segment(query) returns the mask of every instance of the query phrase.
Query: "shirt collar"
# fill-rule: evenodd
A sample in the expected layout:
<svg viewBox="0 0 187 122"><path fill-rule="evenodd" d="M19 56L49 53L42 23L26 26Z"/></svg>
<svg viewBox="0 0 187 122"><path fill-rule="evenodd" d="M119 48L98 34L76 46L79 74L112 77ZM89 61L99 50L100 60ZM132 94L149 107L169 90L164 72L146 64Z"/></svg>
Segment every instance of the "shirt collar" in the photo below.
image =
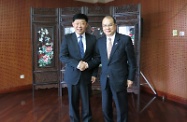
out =
<svg viewBox="0 0 187 122"><path fill-rule="evenodd" d="M109 38L111 38L112 41L114 41L116 33L115 33L111 36L107 36L107 40Z"/></svg>
<svg viewBox="0 0 187 122"><path fill-rule="evenodd" d="M76 33L75 33L78 39L80 36L82 36L82 38L85 38L85 33L82 34L82 35L80 35Z"/></svg>

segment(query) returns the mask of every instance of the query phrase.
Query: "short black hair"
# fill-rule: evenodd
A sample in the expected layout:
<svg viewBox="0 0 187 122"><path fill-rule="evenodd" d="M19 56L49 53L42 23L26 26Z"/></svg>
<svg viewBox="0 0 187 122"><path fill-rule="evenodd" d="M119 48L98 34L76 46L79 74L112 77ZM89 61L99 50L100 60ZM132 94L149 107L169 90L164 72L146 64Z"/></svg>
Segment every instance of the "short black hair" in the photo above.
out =
<svg viewBox="0 0 187 122"><path fill-rule="evenodd" d="M79 13L77 15L76 13L73 17L73 22L77 19L83 19L87 22L88 22L88 18L85 14Z"/></svg>

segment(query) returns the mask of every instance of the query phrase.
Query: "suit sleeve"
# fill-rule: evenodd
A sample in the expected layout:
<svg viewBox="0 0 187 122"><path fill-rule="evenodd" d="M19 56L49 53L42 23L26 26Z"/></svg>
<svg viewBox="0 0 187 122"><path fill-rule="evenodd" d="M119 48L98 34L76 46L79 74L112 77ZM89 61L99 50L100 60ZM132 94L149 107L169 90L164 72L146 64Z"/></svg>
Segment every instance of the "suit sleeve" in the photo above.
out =
<svg viewBox="0 0 187 122"><path fill-rule="evenodd" d="M88 62L89 68L98 68L101 62L101 56L100 58L99 48L98 39L95 46L94 54L92 60L91 60Z"/></svg>
<svg viewBox="0 0 187 122"><path fill-rule="evenodd" d="M72 59L69 53L68 44L68 38L71 38L67 36L65 36L63 40L61 45L59 57L61 62L69 65L70 66L74 67L75 68L76 68L79 62L79 61L73 58Z"/></svg>
<svg viewBox="0 0 187 122"><path fill-rule="evenodd" d="M98 75L98 70L99 68L98 57L100 60L99 55L96 49L97 49L97 40L95 36L93 37L95 41L94 51L93 56L91 60L87 62L90 70L91 68L93 70L92 75L93 76L97 77Z"/></svg>
<svg viewBox="0 0 187 122"><path fill-rule="evenodd" d="M128 76L128 80L134 81L134 79L136 71L136 62L134 50L134 45L133 47L132 41L130 37L128 37L126 49L128 61L128 69L129 71Z"/></svg>

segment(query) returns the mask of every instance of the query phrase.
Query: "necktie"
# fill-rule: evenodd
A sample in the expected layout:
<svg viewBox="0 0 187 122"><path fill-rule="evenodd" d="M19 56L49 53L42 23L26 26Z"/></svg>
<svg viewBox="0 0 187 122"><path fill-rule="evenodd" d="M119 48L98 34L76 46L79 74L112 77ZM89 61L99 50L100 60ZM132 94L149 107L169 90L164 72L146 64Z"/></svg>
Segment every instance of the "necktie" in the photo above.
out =
<svg viewBox="0 0 187 122"><path fill-rule="evenodd" d="M84 54L84 49L82 41L82 36L79 37L79 42L78 42L80 50L81 57L83 58Z"/></svg>
<svg viewBox="0 0 187 122"><path fill-rule="evenodd" d="M108 38L107 43L107 52L108 60L110 57L112 46L112 42L111 38Z"/></svg>

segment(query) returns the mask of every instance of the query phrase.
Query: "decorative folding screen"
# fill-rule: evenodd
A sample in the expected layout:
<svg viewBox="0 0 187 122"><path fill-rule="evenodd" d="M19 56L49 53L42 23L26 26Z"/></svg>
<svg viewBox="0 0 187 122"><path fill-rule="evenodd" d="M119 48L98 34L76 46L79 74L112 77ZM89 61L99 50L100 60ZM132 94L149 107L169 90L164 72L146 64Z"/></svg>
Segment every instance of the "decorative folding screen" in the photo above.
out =
<svg viewBox="0 0 187 122"><path fill-rule="evenodd" d="M32 8L31 11L31 25L32 31L31 29L32 41L32 54L33 58L32 62L33 66L33 85L34 89L36 85L42 85L40 86L41 88L44 84L46 88L52 86L47 84L58 84L59 78L59 68L58 53L59 49L58 42L59 44L58 31L58 9L38 8Z"/></svg>
<svg viewBox="0 0 187 122"><path fill-rule="evenodd" d="M140 64L140 56L141 24L141 16L140 5L124 5L126 6L114 7L116 6L110 7L102 7L98 6L90 7L80 7L54 8L49 9L45 8L31 8L31 26L32 30L31 31L32 38L33 68L33 86L40 85L60 84L60 79L62 79L61 74L61 69L65 67L59 60L58 56L59 54L59 48L63 40L63 36L68 33L72 33L74 31L72 27L72 18L74 14L79 13L83 13L87 15L89 19L89 26L87 31L92 34L96 35L97 39L98 38L103 35L102 27L101 23L104 16L108 15L112 15L116 20L118 28L118 32L126 34L125 31L130 31L129 35L132 39L134 44L137 62L136 81L134 87L130 91L139 94L139 90ZM93 88L98 89L100 88L99 83L95 83L97 84L93 84Z"/></svg>
<svg viewBox="0 0 187 122"><path fill-rule="evenodd" d="M134 49L136 57L137 71L136 69L135 83L133 89L130 89L127 91L132 92L139 93L140 73L140 51L141 33L141 11L140 4L138 5L127 5L118 7L114 7L113 11L113 15L116 19L116 22L118 26L118 32L123 33L121 34L126 34L130 36L132 40L134 45Z"/></svg>

